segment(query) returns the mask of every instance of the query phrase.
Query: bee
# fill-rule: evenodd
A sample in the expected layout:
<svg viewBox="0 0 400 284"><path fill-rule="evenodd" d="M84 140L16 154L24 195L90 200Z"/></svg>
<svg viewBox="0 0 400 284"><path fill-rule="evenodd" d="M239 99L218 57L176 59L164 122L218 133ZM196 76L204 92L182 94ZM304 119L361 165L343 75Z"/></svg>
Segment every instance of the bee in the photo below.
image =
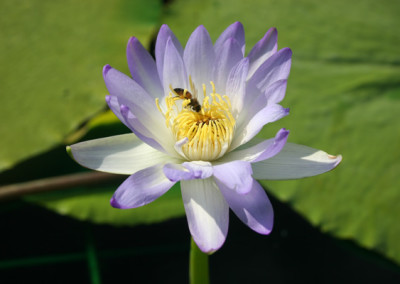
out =
<svg viewBox="0 0 400 284"><path fill-rule="evenodd" d="M192 110L196 112L200 112L201 108L201 106L196 97L195 99L192 94L188 91L181 88L175 88L174 91L180 99L186 99L190 100L190 103L186 106L190 106Z"/></svg>

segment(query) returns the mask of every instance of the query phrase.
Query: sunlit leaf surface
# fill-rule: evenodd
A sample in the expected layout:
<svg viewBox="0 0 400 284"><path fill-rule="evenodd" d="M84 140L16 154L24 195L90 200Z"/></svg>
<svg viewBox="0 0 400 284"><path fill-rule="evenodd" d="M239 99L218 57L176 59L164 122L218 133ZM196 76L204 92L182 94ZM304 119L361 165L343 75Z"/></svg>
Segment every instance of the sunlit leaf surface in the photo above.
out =
<svg viewBox="0 0 400 284"><path fill-rule="evenodd" d="M157 0L139 1L118 0L114 1L80 1L76 0L56 1L47 0L25 1L17 1L6 0L0 2L0 92L1 96L0 113L0 172L27 158L47 150L62 142L66 136L79 126L83 121L105 107L104 97L106 92L101 73L103 65L110 63L124 71L128 70L125 59L125 47L129 37L135 35L145 44L149 43L155 25L159 18L161 2Z"/></svg>

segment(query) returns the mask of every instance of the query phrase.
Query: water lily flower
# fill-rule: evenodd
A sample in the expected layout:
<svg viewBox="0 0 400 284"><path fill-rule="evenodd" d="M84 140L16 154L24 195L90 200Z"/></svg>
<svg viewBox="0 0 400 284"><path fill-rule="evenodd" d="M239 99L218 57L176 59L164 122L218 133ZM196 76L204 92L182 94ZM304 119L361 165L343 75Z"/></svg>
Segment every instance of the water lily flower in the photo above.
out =
<svg viewBox="0 0 400 284"><path fill-rule="evenodd" d="M201 25L193 32L184 49L167 25L160 27L155 48L155 61L135 37L130 38L127 47L127 58L132 78L107 65L103 69L104 80L110 95L105 98L111 110L133 133L83 142L70 146L69 151L77 162L89 168L106 172L130 175L117 189L111 200L111 206L123 209L139 207L152 202L170 189L175 183L180 182L183 202L191 235L198 246L204 253L212 253L221 247L227 237L230 208L242 222L260 234L269 234L273 226L273 209L265 191L255 179L296 179L320 174L335 168L341 160L341 156L331 156L322 151L286 142L290 131L280 129L274 138L259 141L254 138L264 126L288 115L289 110L279 105L284 97L291 64L292 51L288 48L277 50L277 31L272 27L245 57L244 29L241 23L237 22L228 27L213 44L206 29Z"/></svg>

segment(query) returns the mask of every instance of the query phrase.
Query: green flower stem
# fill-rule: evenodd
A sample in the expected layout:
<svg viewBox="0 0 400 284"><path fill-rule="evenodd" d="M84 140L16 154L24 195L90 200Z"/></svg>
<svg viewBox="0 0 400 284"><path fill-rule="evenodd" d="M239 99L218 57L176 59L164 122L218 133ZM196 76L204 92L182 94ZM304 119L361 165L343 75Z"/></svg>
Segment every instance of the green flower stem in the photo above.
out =
<svg viewBox="0 0 400 284"><path fill-rule="evenodd" d="M92 284L101 284L101 281L99 268L97 256L92 233L91 231L91 227L88 225L86 229L86 250L88 265L89 270Z"/></svg>
<svg viewBox="0 0 400 284"><path fill-rule="evenodd" d="M190 262L189 273L190 283L193 284L208 284L209 282L209 272L208 255L202 252L197 246L192 237L191 239Z"/></svg>

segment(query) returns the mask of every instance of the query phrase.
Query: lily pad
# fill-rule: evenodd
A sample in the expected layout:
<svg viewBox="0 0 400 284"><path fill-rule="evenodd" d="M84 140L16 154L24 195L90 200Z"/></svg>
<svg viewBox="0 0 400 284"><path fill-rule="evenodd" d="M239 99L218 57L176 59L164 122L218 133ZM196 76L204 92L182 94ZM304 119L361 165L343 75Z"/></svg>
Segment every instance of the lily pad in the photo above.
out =
<svg viewBox="0 0 400 284"><path fill-rule="evenodd" d="M9 0L0 1L0 63L1 67L0 74L1 81L0 90L3 99L0 105L0 171L10 168L25 159L43 152L60 143L85 120L98 112L105 107L104 97L107 93L101 76L102 66L111 61L118 69L128 71L125 56L125 46L129 37L134 35L147 45L161 13L161 4L159 0L139 1L118 0L114 1L80 1L76 0L58 1L42 0L17 2Z"/></svg>
<svg viewBox="0 0 400 284"><path fill-rule="evenodd" d="M271 137L281 126L291 130L289 141L325 150L331 154L343 154L343 163L334 171L317 177L291 181L262 181L263 185L281 200L287 201L313 224L320 227L324 231L341 238L352 239L362 246L375 250L400 263L400 229L397 218L400 214L400 207L396 205L400 199L400 180L398 176L400 169L400 122L398 115L400 108L400 54L398 50L400 35L396 29L400 24L400 3L393 1L361 1L329 0L322 3L315 0L302 1L288 0L278 1L258 0L248 1L232 0L228 5L221 0L190 1L177 0L170 5L166 12L164 19L181 41L185 41L196 26L204 24L214 40L223 29L234 21L241 21L245 26L247 52L269 27L276 26L279 33L278 45L282 48L289 45L293 51L293 63L286 96L283 105L291 108L291 114L282 120L264 128L260 136Z"/></svg>

